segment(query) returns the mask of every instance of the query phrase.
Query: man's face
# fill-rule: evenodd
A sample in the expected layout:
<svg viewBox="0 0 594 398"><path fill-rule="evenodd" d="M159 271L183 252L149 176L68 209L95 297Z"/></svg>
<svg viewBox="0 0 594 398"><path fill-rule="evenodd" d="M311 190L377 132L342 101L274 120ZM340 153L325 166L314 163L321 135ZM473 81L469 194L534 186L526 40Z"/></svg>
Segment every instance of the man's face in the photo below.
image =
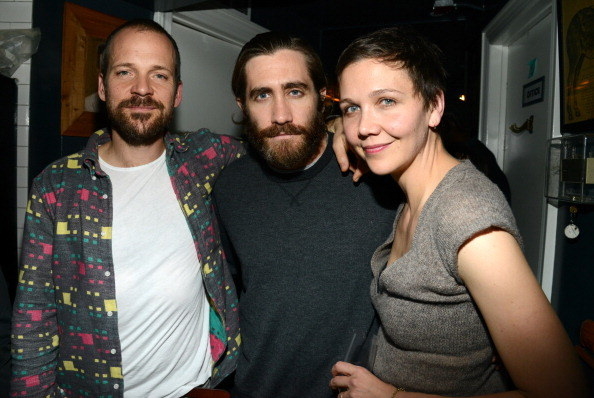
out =
<svg viewBox="0 0 594 398"><path fill-rule="evenodd" d="M164 36L155 32L132 29L125 29L114 38L107 76L99 75L99 97L106 102L106 107L112 130L131 146L149 145L163 137L173 116L173 109L180 104L182 96L182 85L175 82L175 52L169 40Z"/></svg>
<svg viewBox="0 0 594 398"><path fill-rule="evenodd" d="M267 162L271 167L292 170L304 167L314 160L324 149L325 127L319 107L322 93L315 92L314 86L307 69L305 57L297 51L284 49L269 55L256 56L247 62L245 70L247 80L245 103L238 100L238 104L243 110L248 120L246 135L249 142Z"/></svg>

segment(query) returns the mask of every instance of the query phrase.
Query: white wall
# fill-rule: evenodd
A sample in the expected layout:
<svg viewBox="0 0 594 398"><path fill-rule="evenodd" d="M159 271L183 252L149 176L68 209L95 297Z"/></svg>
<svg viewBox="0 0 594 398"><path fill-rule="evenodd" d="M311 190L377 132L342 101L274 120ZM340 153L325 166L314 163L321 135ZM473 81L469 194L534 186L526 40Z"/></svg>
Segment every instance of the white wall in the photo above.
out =
<svg viewBox="0 0 594 398"><path fill-rule="evenodd" d="M243 45L258 33L267 31L260 26L249 21L249 17L235 10L227 9L183 12L173 14L170 30L178 45L181 55L181 75L184 87L182 104L177 108L173 130L188 131L206 127L217 133L236 135L241 134L241 127L233 123L233 115L237 121L240 117L231 88L231 77L236 58Z"/></svg>
<svg viewBox="0 0 594 398"><path fill-rule="evenodd" d="M17 234L19 253L24 223L24 216L27 198L28 186L28 155L29 133L29 107L30 73L30 60L26 60L15 72L12 77L17 80L18 93L17 102L17 145L16 149L17 157L17 166L15 171L17 174ZM0 29L30 29L32 26L32 18L33 0L0 0Z"/></svg>

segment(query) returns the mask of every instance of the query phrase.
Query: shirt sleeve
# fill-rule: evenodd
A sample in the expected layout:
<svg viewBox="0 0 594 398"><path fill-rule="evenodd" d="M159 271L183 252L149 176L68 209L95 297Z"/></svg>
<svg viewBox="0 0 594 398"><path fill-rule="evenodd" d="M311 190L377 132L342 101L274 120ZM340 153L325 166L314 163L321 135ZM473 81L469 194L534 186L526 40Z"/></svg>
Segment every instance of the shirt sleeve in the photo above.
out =
<svg viewBox="0 0 594 398"><path fill-rule="evenodd" d="M214 138L214 142L213 143L220 161L222 162L222 166L224 167L236 160L245 154L246 150L245 145L243 141L235 137L227 135L213 134Z"/></svg>
<svg viewBox="0 0 594 398"><path fill-rule="evenodd" d="M8 396L9 383L11 370L10 346L11 322L11 302L6 281L2 272L0 272L0 396Z"/></svg>
<svg viewBox="0 0 594 398"><path fill-rule="evenodd" d="M240 263L237 258L236 254L223 222L218 211L217 196L216 188L213 193L215 208L215 213L217 218L220 234L221 243L226 262L234 282L238 294L241 294L242 288L243 288L241 274Z"/></svg>
<svg viewBox="0 0 594 398"><path fill-rule="evenodd" d="M31 396L42 397L55 396L56 392L55 372L59 341L52 273L53 237L54 231L52 219L48 205L52 198L52 193L42 194L33 184L26 211L26 215L16 297L13 312L12 335L12 356L13 378L10 392L14 396Z"/></svg>

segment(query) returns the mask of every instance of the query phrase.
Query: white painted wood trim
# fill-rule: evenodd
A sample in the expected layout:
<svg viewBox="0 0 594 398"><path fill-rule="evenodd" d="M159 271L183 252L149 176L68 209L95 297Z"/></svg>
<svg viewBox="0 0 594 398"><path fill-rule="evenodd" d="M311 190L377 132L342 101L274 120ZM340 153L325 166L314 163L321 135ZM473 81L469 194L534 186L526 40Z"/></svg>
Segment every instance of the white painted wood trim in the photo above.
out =
<svg viewBox="0 0 594 398"><path fill-rule="evenodd" d="M559 88L557 44L557 18L554 0L513 0L508 3L483 31L481 60L483 67L481 73L481 89L479 138L495 155L499 165L503 165L506 126L505 121L505 112L500 112L506 108L505 94L507 81L507 48L541 20L551 14L552 29L550 37L552 49L550 67L548 74L550 82L545 88L546 94L555 99L551 102L550 117L547 123L550 138L559 135ZM556 240L558 227L557 222L558 208L548 203L544 215L542 258L542 263L539 267L541 273L537 276L546 295L550 301L553 294Z"/></svg>
<svg viewBox="0 0 594 398"><path fill-rule="evenodd" d="M489 39L484 32L482 42L483 40L482 65L484 65L481 71L481 94L480 107L479 138L494 154L500 167L503 165L504 147L504 140L500 136L500 132L506 130L505 121L505 113L498 111L506 108L506 99L504 95L506 90L507 74L507 47L490 43Z"/></svg>
<svg viewBox="0 0 594 398"><path fill-rule="evenodd" d="M219 39L241 47L254 36L268 30L250 21L246 15L238 11L230 9L218 9L216 10L190 11L173 13L173 22L206 34Z"/></svg>
<svg viewBox="0 0 594 398"><path fill-rule="evenodd" d="M172 13L168 12L155 12L153 16L153 20L161 25L167 32L171 33L172 29Z"/></svg>
<svg viewBox="0 0 594 398"><path fill-rule="evenodd" d="M552 21L556 23L553 4L553 0L523 0L508 2L498 14L487 26L483 31L482 38L482 58L481 87L481 93L479 133L479 138L494 154L500 166L503 164L504 148L505 144L501 132L506 131L504 112L497 112L506 107L504 95L507 79L507 47L514 42L549 14L553 14ZM550 76L555 76L554 62L551 62ZM553 95L553 88L548 84L547 95ZM553 35L551 48L555 48Z"/></svg>
<svg viewBox="0 0 594 398"><path fill-rule="evenodd" d="M541 285L546 296L552 302L554 294L553 290L554 286L555 265L555 261L558 225L558 208L555 204L548 203L546 207L546 224L544 244ZM551 138L557 137L561 136L560 127L561 110L560 109L560 76L557 29L556 28L551 31L551 39L554 43L551 64L554 65L554 71L555 80L553 84L549 84L551 92L553 96L553 106L550 111L552 116L551 125ZM555 26L557 23L557 9L553 6L552 15ZM554 307L557 303L553 302ZM548 91L546 95L550 95Z"/></svg>

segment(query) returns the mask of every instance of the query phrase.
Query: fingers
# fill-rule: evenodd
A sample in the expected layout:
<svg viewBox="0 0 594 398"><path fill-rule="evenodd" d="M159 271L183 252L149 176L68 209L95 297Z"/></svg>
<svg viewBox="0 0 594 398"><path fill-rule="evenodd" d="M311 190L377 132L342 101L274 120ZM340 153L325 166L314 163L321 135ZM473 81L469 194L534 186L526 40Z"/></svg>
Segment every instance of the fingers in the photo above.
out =
<svg viewBox="0 0 594 398"><path fill-rule="evenodd" d="M339 375L334 377L330 380L329 386L333 389L337 389L341 391L344 391L348 390L348 385L350 376Z"/></svg>
<svg viewBox="0 0 594 398"><path fill-rule="evenodd" d="M355 169L352 176L352 181L354 182L358 182L361 177L362 177L364 173L359 169Z"/></svg>
<svg viewBox="0 0 594 398"><path fill-rule="evenodd" d="M332 367L331 372L333 376L329 384L332 389L348 389L348 385L350 376L350 374L345 370L354 365L348 363L339 361ZM343 397L345 395L339 395L339 397Z"/></svg>
<svg viewBox="0 0 594 398"><path fill-rule="evenodd" d="M369 169L366 162L361 159L361 158L357 157L357 162L356 167L352 168L353 174L352 178L353 182L358 182L360 178L368 172L369 172Z"/></svg>
<svg viewBox="0 0 594 398"><path fill-rule="evenodd" d="M340 139L335 139L332 146L335 153L336 158L340 168L342 172L347 172L350 166L350 162L347 153L347 148L345 141Z"/></svg>
<svg viewBox="0 0 594 398"><path fill-rule="evenodd" d="M356 365L353 365L347 362L341 361L337 361L334 365L331 370L333 375L335 376L342 375L350 375L352 372L356 367Z"/></svg>
<svg viewBox="0 0 594 398"><path fill-rule="evenodd" d="M334 133L333 144L332 146L336 156L337 161L342 172L348 172L350 165L350 160L347 154L350 148L345 136L343 127L342 122L342 118L339 117L332 120L332 130Z"/></svg>

